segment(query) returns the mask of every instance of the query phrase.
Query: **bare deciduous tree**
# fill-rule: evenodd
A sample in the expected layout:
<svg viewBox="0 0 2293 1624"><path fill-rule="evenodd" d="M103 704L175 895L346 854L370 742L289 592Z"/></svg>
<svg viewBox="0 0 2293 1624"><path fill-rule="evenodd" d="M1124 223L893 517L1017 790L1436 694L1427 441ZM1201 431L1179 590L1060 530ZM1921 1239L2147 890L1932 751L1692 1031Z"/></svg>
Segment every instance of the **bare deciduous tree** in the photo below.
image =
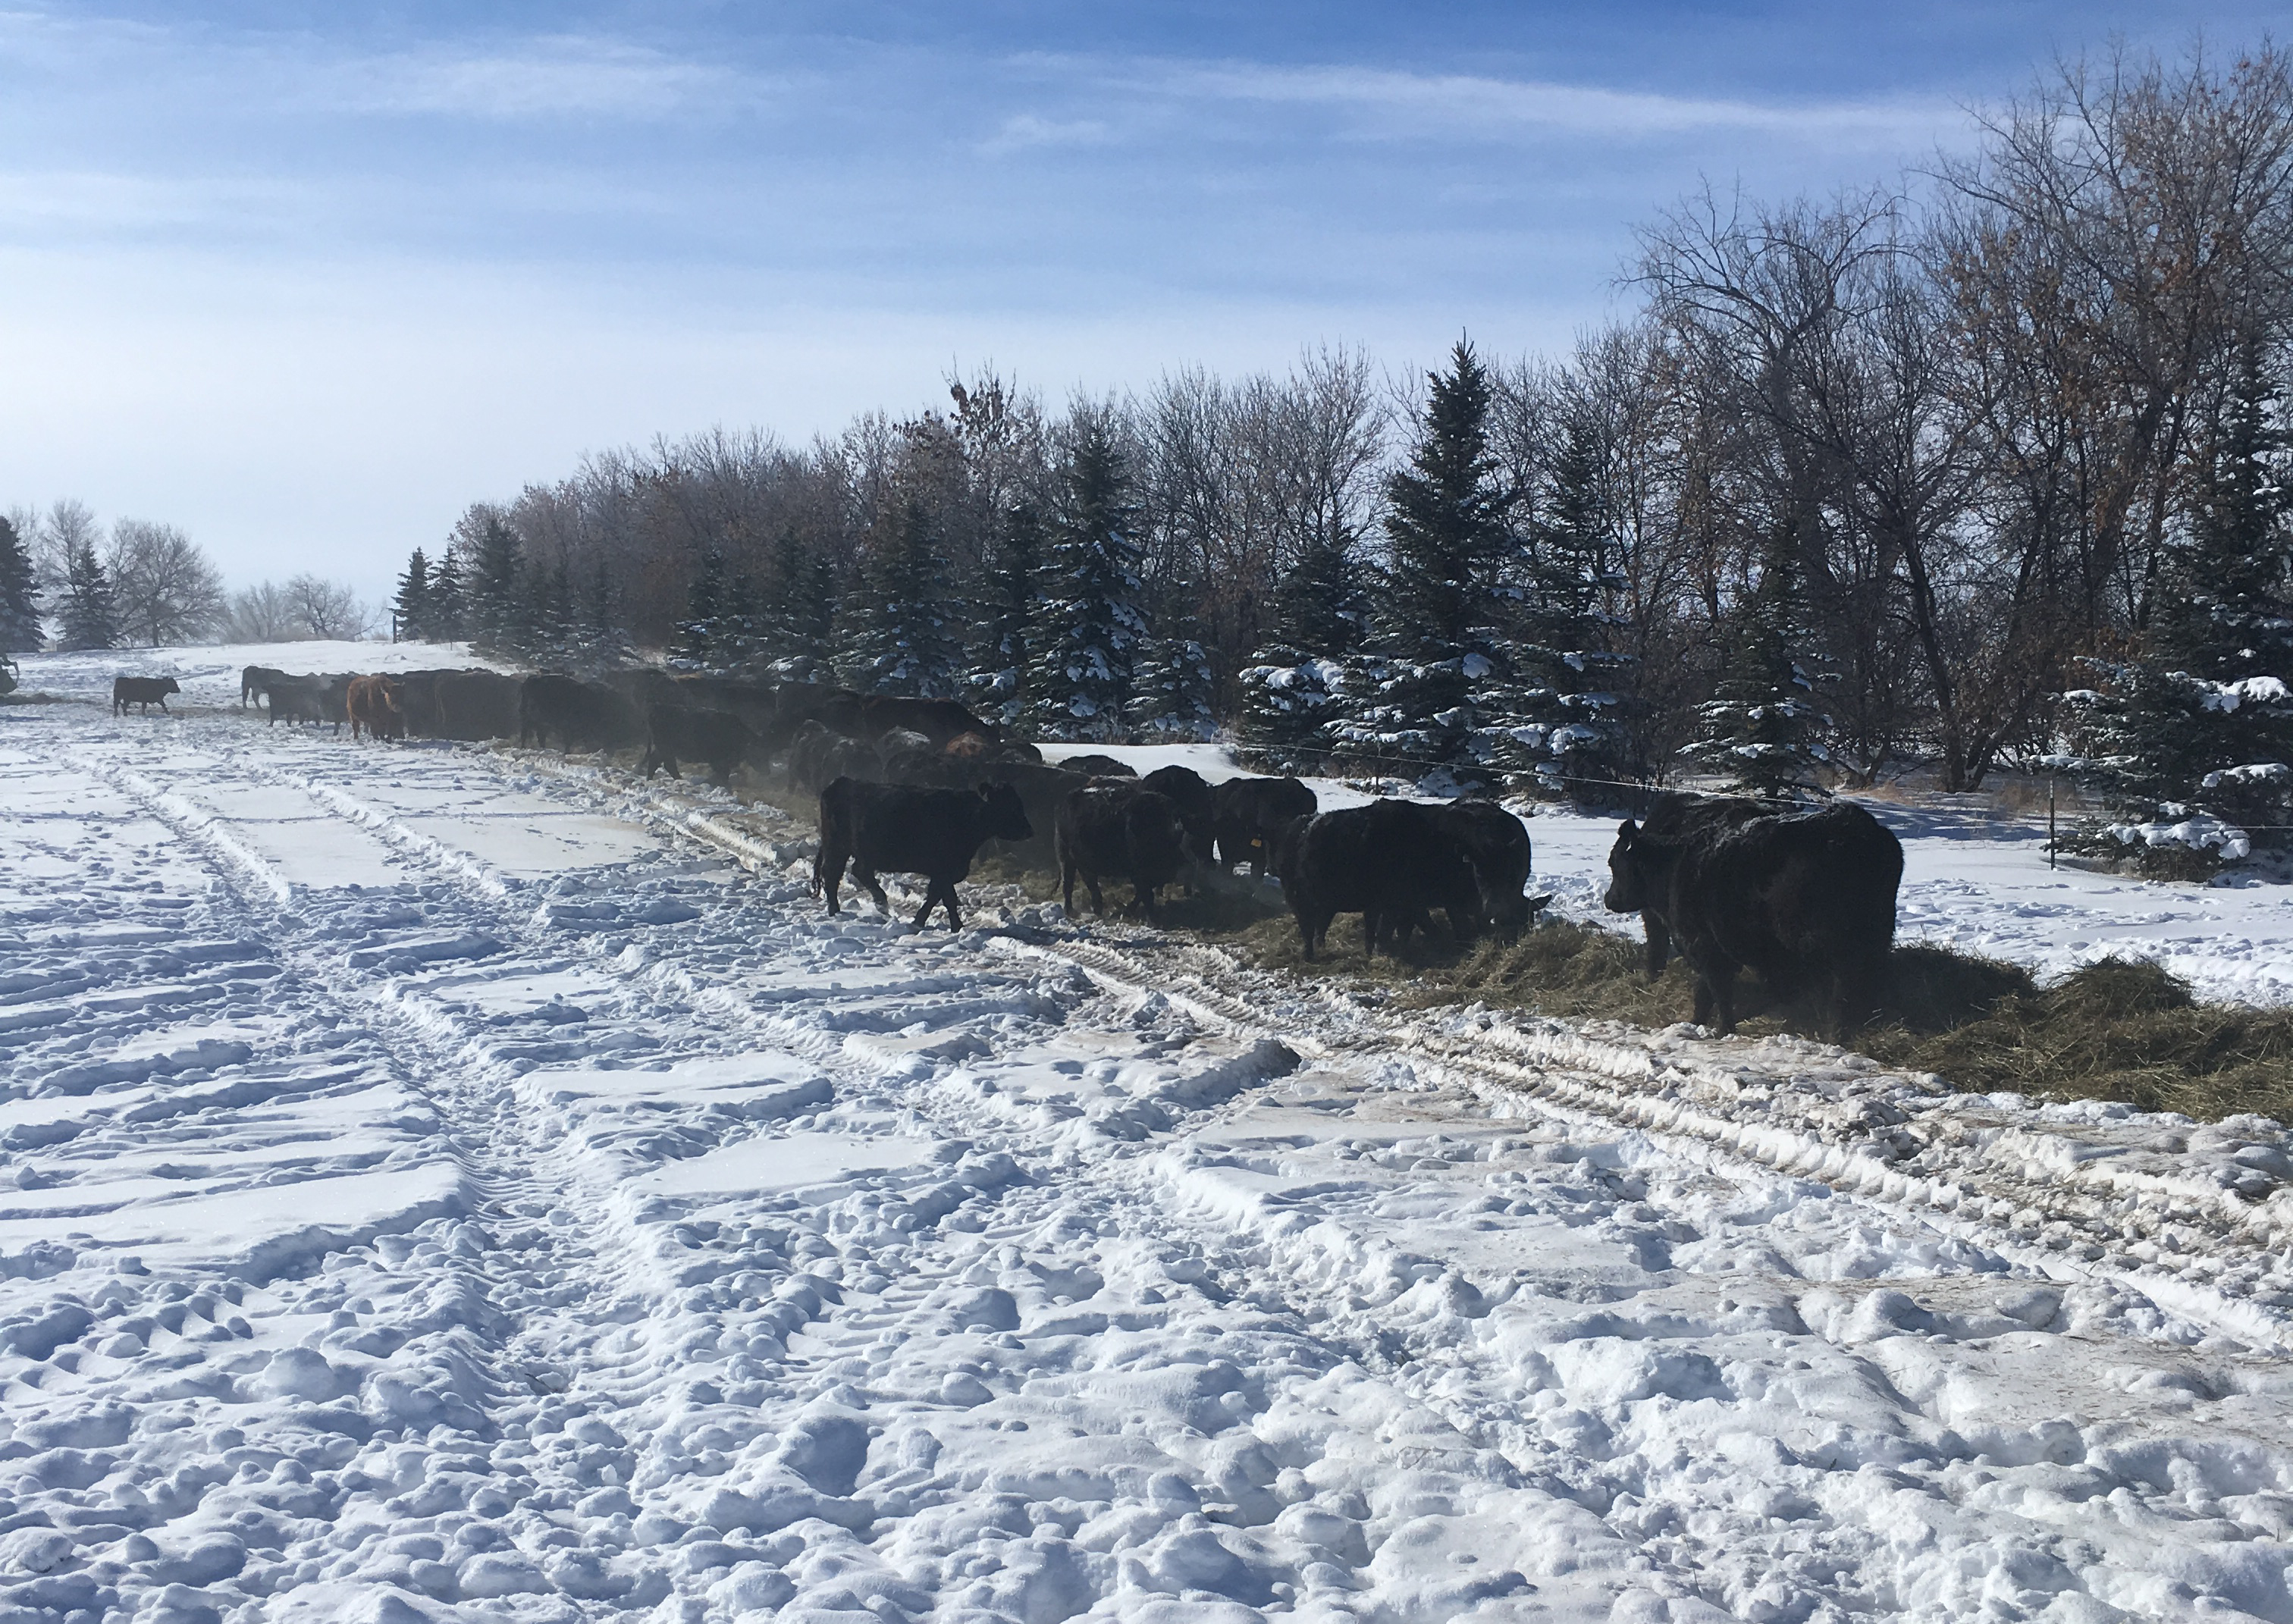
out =
<svg viewBox="0 0 2293 1624"><path fill-rule="evenodd" d="M126 636L152 647L196 641L215 631L226 608L221 577L210 561L182 530L174 525L124 519L115 523L108 565Z"/></svg>
<svg viewBox="0 0 2293 1624"><path fill-rule="evenodd" d="M371 608L361 601L350 586L306 573L291 578L284 589L294 615L312 639L339 641L363 638L373 630L377 619Z"/></svg>

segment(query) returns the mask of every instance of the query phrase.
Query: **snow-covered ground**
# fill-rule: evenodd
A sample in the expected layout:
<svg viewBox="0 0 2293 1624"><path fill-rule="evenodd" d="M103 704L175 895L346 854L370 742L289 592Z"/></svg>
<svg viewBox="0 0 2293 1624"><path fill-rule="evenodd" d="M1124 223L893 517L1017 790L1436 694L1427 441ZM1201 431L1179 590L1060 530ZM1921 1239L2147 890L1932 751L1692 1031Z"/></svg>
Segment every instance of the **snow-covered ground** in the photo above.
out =
<svg viewBox="0 0 2293 1624"><path fill-rule="evenodd" d="M2292 1619L2291 1171L2279 1130L1956 1096L1820 1046L1383 1011L1128 928L1075 931L1013 893L980 889L960 935L822 910L805 892L806 832L768 811L581 764L450 744L384 747L212 712L233 660L185 683L193 715L117 720L92 703L0 707L0 1620L1179 1620ZM68 692L101 674L32 660L28 686Z"/></svg>

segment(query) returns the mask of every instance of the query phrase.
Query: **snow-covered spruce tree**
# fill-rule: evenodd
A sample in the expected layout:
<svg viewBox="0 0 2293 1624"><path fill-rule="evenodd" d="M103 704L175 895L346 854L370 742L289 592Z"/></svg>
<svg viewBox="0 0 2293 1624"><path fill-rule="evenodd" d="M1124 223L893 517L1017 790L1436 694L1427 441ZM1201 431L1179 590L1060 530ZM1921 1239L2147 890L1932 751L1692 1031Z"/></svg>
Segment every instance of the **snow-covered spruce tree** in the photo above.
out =
<svg viewBox="0 0 2293 1624"><path fill-rule="evenodd" d="M1244 707L1237 733L1252 764L1285 772L1318 771L1329 750L1325 727L1342 693L1342 662L1360 640L1367 612L1363 586L1371 568L1357 559L1351 535L1338 531L1314 538L1276 585L1275 625L1252 664L1240 673Z"/></svg>
<svg viewBox="0 0 2293 1624"><path fill-rule="evenodd" d="M631 664L631 651L619 617L619 602L609 565L600 562L580 597L574 648L577 668L596 672L610 672Z"/></svg>
<svg viewBox="0 0 2293 1624"><path fill-rule="evenodd" d="M2134 857L2144 872L2201 874L2245 854L2254 843L2286 844L2281 826L2293 821L2293 498L2281 403L2257 343L2244 352L2187 528L2170 538L2146 642L2132 659L2088 662L2099 686L2065 695L2078 749L2062 763L2103 789L2119 820L2084 835L2085 849Z"/></svg>
<svg viewBox="0 0 2293 1624"><path fill-rule="evenodd" d="M430 572L428 589L428 634L430 641L448 642L461 642L468 636L467 591L468 560L462 548L450 539L440 560Z"/></svg>
<svg viewBox="0 0 2293 1624"><path fill-rule="evenodd" d="M932 698L954 697L960 646L946 578L941 537L923 503L912 497L905 502L895 526L870 559L850 596L839 662L847 683L862 692Z"/></svg>
<svg viewBox="0 0 2293 1624"><path fill-rule="evenodd" d="M717 657L721 670L745 674L764 664L765 610L764 594L755 576L746 570L733 570L726 585Z"/></svg>
<svg viewBox="0 0 2293 1624"><path fill-rule="evenodd" d="M1503 609L1495 577L1511 546L1509 506L1486 435L1492 385L1470 342L1459 341L1448 372L1431 374L1430 403L1409 465L1391 476L1387 491L1390 562L1365 650L1346 664L1344 713L1329 725L1333 754L1438 787L1485 785L1490 780L1485 704L1506 676L1498 629Z"/></svg>
<svg viewBox="0 0 2293 1624"><path fill-rule="evenodd" d="M481 522L462 581L466 634L475 651L492 656L523 656L527 650L531 623L524 560L517 536L498 513L488 513Z"/></svg>
<svg viewBox="0 0 2293 1624"><path fill-rule="evenodd" d="M120 642L119 617L109 578L91 541L82 540L67 550L63 588L58 606L61 631L59 647L66 650L109 650Z"/></svg>
<svg viewBox="0 0 2293 1624"><path fill-rule="evenodd" d="M548 569L532 570L525 641L529 657L549 669L572 672L581 668L579 602L568 562L562 554Z"/></svg>
<svg viewBox="0 0 2293 1624"><path fill-rule="evenodd" d="M1113 742L1123 738L1123 710L1132 696L1136 657L1148 629L1142 611L1141 550L1129 471L1106 412L1080 411L1059 472L1041 623L1041 647L1029 713L1041 734L1050 739Z"/></svg>
<svg viewBox="0 0 2293 1624"><path fill-rule="evenodd" d="M43 633L36 578L27 541L5 515L0 515L0 655L38 650L43 642Z"/></svg>
<svg viewBox="0 0 2293 1624"><path fill-rule="evenodd" d="M668 664L675 668L692 671L710 671L718 667L728 636L727 613L730 586L727 563L721 551L712 546L701 556L698 569L688 585L686 614L677 622Z"/></svg>
<svg viewBox="0 0 2293 1624"><path fill-rule="evenodd" d="M1778 525L1769 535L1752 594L1738 606L1714 698L1698 707L1698 735L1684 750L1691 759L1727 778L1732 789L1761 796L1810 798L1828 796L1821 777L1831 764L1829 714L1819 699L1819 685L1832 680L1810 634L1791 530Z"/></svg>
<svg viewBox="0 0 2293 1624"><path fill-rule="evenodd" d="M1180 620L1170 635L1152 635L1143 642L1134 670L1134 694L1127 711L1136 735L1149 742L1197 742L1211 739L1217 732L1212 706L1216 682L1209 658L1192 620Z"/></svg>
<svg viewBox="0 0 2293 1624"><path fill-rule="evenodd" d="M1546 513L1530 530L1530 548L1518 568L1509 651L1510 680L1495 698L1496 759L1514 771L1518 784L1544 795L1613 803L1627 769L1630 744L1615 676L1630 660L1609 650L1616 623L1604 605L1621 578L1612 572L1599 446L1580 421L1570 421L1555 462Z"/></svg>
<svg viewBox="0 0 2293 1624"><path fill-rule="evenodd" d="M801 535L793 527L782 529L773 547L768 586L759 621L760 654L771 675L782 682L822 682L831 675L830 647L835 610L834 563L823 550L807 547Z"/></svg>
<svg viewBox="0 0 2293 1624"><path fill-rule="evenodd" d="M394 601L399 640L406 642L426 642L434 640L432 626L432 570L423 549L417 546L411 554L406 570L399 579Z"/></svg>
<svg viewBox="0 0 2293 1624"><path fill-rule="evenodd" d="M1021 724L1027 710L1043 605L1041 580L1044 569L1046 543L1041 515L1033 504L1022 502L1005 513L996 529L989 568L973 605L974 622L979 631L968 659L968 696L986 717L1008 727Z"/></svg>

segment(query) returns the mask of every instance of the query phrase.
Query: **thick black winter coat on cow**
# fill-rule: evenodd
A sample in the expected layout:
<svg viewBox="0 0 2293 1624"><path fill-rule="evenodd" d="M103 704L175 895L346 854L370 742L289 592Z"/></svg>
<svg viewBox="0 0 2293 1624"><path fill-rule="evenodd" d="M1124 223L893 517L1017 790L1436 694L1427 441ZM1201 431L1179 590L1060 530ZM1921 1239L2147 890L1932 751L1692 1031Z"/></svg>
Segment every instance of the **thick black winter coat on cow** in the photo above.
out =
<svg viewBox="0 0 2293 1624"><path fill-rule="evenodd" d="M1146 773L1140 780L1144 788L1165 796L1175 805L1185 829L1187 853L1195 862L1206 866L1213 862L1216 809L1215 795L1211 785L1191 769L1172 764Z"/></svg>
<svg viewBox="0 0 2293 1624"><path fill-rule="evenodd" d="M1819 811L1789 812L1733 810L1667 820L1658 838L1631 820L1623 824L1610 855L1611 881L1605 905L1617 912L1659 910L1671 940L1697 974L1695 1019L1726 1033L1736 1026L1736 974L1749 967L1780 998L1811 990L1821 997L1835 1036L1848 1037L1876 1013L1885 986L1904 856L1898 838L1861 807L1835 803ZM1661 968L1652 944L1650 966Z"/></svg>
<svg viewBox="0 0 2293 1624"><path fill-rule="evenodd" d="M632 699L611 687L556 674L539 674L525 678L520 695L518 736L522 747L535 742L569 751L578 748L611 750L636 741L642 734L643 721Z"/></svg>
<svg viewBox="0 0 2293 1624"><path fill-rule="evenodd" d="M279 669L253 665L243 667L240 705L243 709L250 699L267 700L268 691L273 682L286 679L289 675Z"/></svg>
<svg viewBox="0 0 2293 1624"><path fill-rule="evenodd" d="M879 909L888 913L888 901L877 876L888 872L920 874L928 880L926 898L914 923L920 929L934 908L944 904L951 930L961 926L954 885L967 877L979 847L989 840L1024 841L1033 833L1017 794L1008 783L983 784L974 790L879 785L839 777L823 788L819 801L820 847L814 875L814 893L825 895L829 914L840 912L839 890L847 862L856 883L871 893Z"/></svg>
<svg viewBox="0 0 2293 1624"><path fill-rule="evenodd" d="M1317 957L1330 923L1340 912L1363 914L1366 952L1373 955L1392 937L1398 943L1408 924L1435 908L1444 909L1459 941L1470 941L1479 929L1482 908L1480 884L1465 852L1426 805L1397 800L1380 800L1369 805L1323 813L1277 838L1285 861L1281 879L1309 961Z"/></svg>
<svg viewBox="0 0 2293 1624"><path fill-rule="evenodd" d="M1134 887L1133 906L1151 922L1155 918L1156 892L1174 878L1186 862L1185 829L1177 805L1163 795L1138 785L1090 786L1070 792L1060 804L1056 822L1055 852L1061 872L1063 906L1072 913L1075 879L1084 880L1095 911L1104 916L1102 878L1127 878Z"/></svg>
<svg viewBox="0 0 2293 1624"><path fill-rule="evenodd" d="M1536 905L1526 893L1532 866L1532 844L1527 828L1519 817L1492 800L1465 799L1436 805L1431 809L1438 827L1462 848L1478 879L1484 914L1490 927L1504 940L1515 940L1529 925Z"/></svg>
<svg viewBox="0 0 2293 1624"><path fill-rule="evenodd" d="M1681 845L1712 838L1759 816L1781 814L1793 811L1793 804L1736 796L1702 796L1667 791L1656 798L1637 827L1634 838L1654 849ZM1639 912L1646 939L1646 965L1651 980L1662 974L1671 956L1673 941L1669 885L1639 886ZM1633 911L1610 901L1612 911ZM1619 895L1612 881L1610 895Z"/></svg>
<svg viewBox="0 0 2293 1624"><path fill-rule="evenodd" d="M755 747L755 736L741 718L724 711L693 708L657 700L646 711L646 747L640 771L648 779L664 765L673 777L681 777L680 762L699 761L709 765L712 780L720 787L727 785L734 770L749 758Z"/></svg>
<svg viewBox="0 0 2293 1624"><path fill-rule="evenodd" d="M1313 816L1318 807L1314 791L1295 777L1273 778L1248 777L1226 780L1212 788L1213 833L1219 865L1230 869L1237 860L1249 860L1255 876L1273 870L1275 839L1298 818Z"/></svg>
<svg viewBox="0 0 2293 1624"><path fill-rule="evenodd" d="M151 703L158 703L164 713L168 710L166 700L167 695L181 692L176 678L170 676L146 678L122 675L116 678L112 696L112 708L115 715L123 715L128 704L137 705L146 711Z"/></svg>

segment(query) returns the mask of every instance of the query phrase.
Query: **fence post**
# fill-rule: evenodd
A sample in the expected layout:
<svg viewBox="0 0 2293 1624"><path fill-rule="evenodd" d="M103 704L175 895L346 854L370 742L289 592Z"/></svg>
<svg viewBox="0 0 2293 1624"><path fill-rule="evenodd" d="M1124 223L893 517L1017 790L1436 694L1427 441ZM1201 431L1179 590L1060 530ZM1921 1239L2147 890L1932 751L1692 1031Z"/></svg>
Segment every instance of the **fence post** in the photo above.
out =
<svg viewBox="0 0 2293 1624"><path fill-rule="evenodd" d="M2055 779L2050 775L2049 783L2049 833L2048 848L2050 870L2056 869L2056 823L2055 803Z"/></svg>

